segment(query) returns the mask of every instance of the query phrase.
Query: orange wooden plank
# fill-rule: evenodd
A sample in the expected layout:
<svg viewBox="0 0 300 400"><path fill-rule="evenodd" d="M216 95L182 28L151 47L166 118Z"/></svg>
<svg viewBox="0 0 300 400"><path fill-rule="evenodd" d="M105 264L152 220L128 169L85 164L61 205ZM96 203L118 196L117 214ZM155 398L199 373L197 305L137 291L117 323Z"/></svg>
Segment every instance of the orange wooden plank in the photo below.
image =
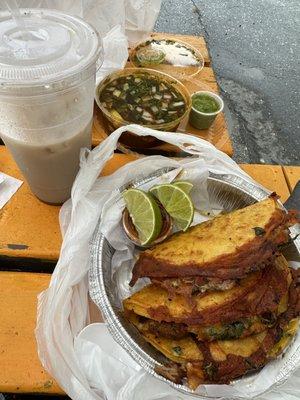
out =
<svg viewBox="0 0 300 400"><path fill-rule="evenodd" d="M116 170L125 165L129 162L133 161L137 159L137 156L129 154L114 154L113 158L108 161L106 165L105 165L101 175L106 176L111 174L115 172Z"/></svg>
<svg viewBox="0 0 300 400"><path fill-rule="evenodd" d="M36 198L29 189L28 185L25 181L22 186L0 212L0 255L15 257L35 258L49 260L56 260L60 249L61 237L58 221L58 216L60 207L47 205ZM24 180L10 153L5 146L0 146L0 171L20 179Z"/></svg>
<svg viewBox="0 0 300 400"><path fill-rule="evenodd" d="M55 261L58 259L61 243L61 237L58 218L60 207L46 204L37 199L31 192L26 182L24 182L20 189L0 211L0 256L16 258L30 258ZM0 171L24 180L10 153L5 146L0 146ZM112 173L121 166L136 158L130 155L116 155L107 163L102 174L107 175Z"/></svg>
<svg viewBox="0 0 300 400"><path fill-rule="evenodd" d="M12 272L0 272L0 313L1 317L0 332L0 392L63 394L63 392L52 377L43 369L38 358L34 333L36 322L36 313L37 295L49 286L50 274L43 274Z"/></svg>
<svg viewBox="0 0 300 400"><path fill-rule="evenodd" d="M300 179L300 166L283 166L283 171L289 188L291 192L295 186Z"/></svg>
<svg viewBox="0 0 300 400"><path fill-rule="evenodd" d="M280 197L283 202L286 201L290 194L289 189L287 185L283 171L281 167L282 166L270 165L246 164L240 165L243 170L249 174L249 175L268 189L277 193Z"/></svg>
<svg viewBox="0 0 300 400"><path fill-rule="evenodd" d="M54 261L58 259L61 243L61 238L58 220L59 207L45 204L41 202L32 195L27 184L25 182L20 189L0 212L0 256L13 257L30 258ZM280 166L252 165L244 165L243 168L258 181L271 190L275 191L281 196L283 201L288 197L289 193L282 170ZM8 151L4 146L0 146L0 170L16 177L23 179ZM113 158L109 160L103 172L104 175L111 174L121 166L136 158L132 155L115 154ZM16 250L14 245L21 245L25 246Z"/></svg>

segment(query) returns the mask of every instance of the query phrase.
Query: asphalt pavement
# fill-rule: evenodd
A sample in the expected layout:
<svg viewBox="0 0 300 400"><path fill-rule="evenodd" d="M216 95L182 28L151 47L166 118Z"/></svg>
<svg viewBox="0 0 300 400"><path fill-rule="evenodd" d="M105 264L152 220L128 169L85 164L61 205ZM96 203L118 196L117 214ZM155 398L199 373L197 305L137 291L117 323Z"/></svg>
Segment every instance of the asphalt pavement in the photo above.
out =
<svg viewBox="0 0 300 400"><path fill-rule="evenodd" d="M208 44L213 66L222 94L227 106L226 118L234 145L235 154L234 159L239 162L296 165L300 165L300 43L300 0L294 0L183 0L164 0L155 29L159 31L197 35L204 35Z"/></svg>

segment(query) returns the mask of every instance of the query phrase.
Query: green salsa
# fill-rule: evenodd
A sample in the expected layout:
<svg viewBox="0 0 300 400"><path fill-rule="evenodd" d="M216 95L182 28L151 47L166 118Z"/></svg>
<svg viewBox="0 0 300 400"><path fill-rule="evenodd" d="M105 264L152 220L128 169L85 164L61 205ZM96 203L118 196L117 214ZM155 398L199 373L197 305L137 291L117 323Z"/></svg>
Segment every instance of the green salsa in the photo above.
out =
<svg viewBox="0 0 300 400"><path fill-rule="evenodd" d="M107 83L100 92L99 99L103 107L114 117L120 118L125 121L145 125L157 125L172 122L183 116L186 110L187 106L186 102L182 94L169 82L148 73L135 73L125 76L121 76Z"/></svg>
<svg viewBox="0 0 300 400"><path fill-rule="evenodd" d="M205 94L197 94L192 97L192 104L193 108L200 112L208 114L217 112L220 108L219 104L218 103L214 98L209 95Z"/></svg>

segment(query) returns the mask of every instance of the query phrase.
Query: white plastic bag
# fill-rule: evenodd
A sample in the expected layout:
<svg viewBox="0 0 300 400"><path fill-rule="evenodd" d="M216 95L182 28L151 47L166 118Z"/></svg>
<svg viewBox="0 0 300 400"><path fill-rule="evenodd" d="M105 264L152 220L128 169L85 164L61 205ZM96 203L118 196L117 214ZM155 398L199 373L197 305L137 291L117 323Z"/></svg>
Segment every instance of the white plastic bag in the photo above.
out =
<svg viewBox="0 0 300 400"><path fill-rule="evenodd" d="M20 8L41 8L56 9L65 13L81 17L91 24L98 32L103 42L103 63L97 73L97 83L103 79L107 74L124 67L128 58L128 44L145 39L153 29L161 6L161 0L62 0L20 0L16 2ZM0 0L0 11L8 9L5 0Z"/></svg>
<svg viewBox="0 0 300 400"><path fill-rule="evenodd" d="M17 0L18 8L41 8L56 9L69 14L81 17L94 26L102 38L115 26L119 24L131 43L137 40L142 40L147 34L153 30L161 5L161 0ZM5 0L0 0L0 9L7 9Z"/></svg>
<svg viewBox="0 0 300 400"><path fill-rule="evenodd" d="M19 189L23 182L20 180L8 175L3 173L0 170L0 211L4 206L17 191Z"/></svg>
<svg viewBox="0 0 300 400"><path fill-rule="evenodd" d="M64 237L60 257L52 277L49 288L39 296L36 334L40 359L45 367L72 399L85 400L106 398L110 400L120 399L125 400L183 399L190 398L178 393L167 385L146 374L111 338L103 324L89 325L88 296L88 283L87 279L89 254L89 242L101 213L105 214L103 207L108 204L114 189L141 175L146 175L160 168L169 166L187 169L192 163L203 172L205 170L223 174L225 173L234 174L254 183L252 179L238 167L236 163L226 155L204 140L183 134L160 132L134 125L120 128L113 133L94 150L83 152L81 156L81 167L72 189L72 198L61 209L60 220ZM98 178L100 172L108 159L113 155L119 136L128 129L139 135L152 135L157 138L176 145L189 152L195 158L188 158L178 161L159 156L155 156L139 159L124 166L110 176ZM229 396L232 391L229 385L223 389ZM295 383L295 377L288 382ZM246 394L240 398L248 398Z"/></svg>

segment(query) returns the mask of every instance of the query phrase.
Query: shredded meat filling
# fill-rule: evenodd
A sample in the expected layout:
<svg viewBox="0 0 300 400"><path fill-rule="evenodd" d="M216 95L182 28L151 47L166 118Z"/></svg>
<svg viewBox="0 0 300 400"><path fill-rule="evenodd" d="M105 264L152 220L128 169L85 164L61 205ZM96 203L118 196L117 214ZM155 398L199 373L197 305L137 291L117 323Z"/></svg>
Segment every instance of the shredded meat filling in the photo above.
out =
<svg viewBox="0 0 300 400"><path fill-rule="evenodd" d="M211 307L205 310L199 311L194 307L191 313L180 316L172 316L167 306L152 307L146 310L152 319L160 321L183 323L189 325L195 325L199 324L206 325L211 325L219 323L230 323L238 320L242 318L248 318L254 315L261 315L268 312L274 313L278 307L278 304L283 295L287 293L289 286L288 278L286 273L276 267L275 263L267 267L261 272L261 278L253 282L253 287L251 287L242 295L221 306Z"/></svg>
<svg viewBox="0 0 300 400"><path fill-rule="evenodd" d="M233 288L237 280L231 279L226 280L222 280L218 278L214 278L198 276L191 276L193 277L179 278L169 278L163 279L153 278L151 281L167 290L171 297L179 294L185 297L189 298L193 295L198 294L205 293L209 291L219 290L223 291Z"/></svg>

